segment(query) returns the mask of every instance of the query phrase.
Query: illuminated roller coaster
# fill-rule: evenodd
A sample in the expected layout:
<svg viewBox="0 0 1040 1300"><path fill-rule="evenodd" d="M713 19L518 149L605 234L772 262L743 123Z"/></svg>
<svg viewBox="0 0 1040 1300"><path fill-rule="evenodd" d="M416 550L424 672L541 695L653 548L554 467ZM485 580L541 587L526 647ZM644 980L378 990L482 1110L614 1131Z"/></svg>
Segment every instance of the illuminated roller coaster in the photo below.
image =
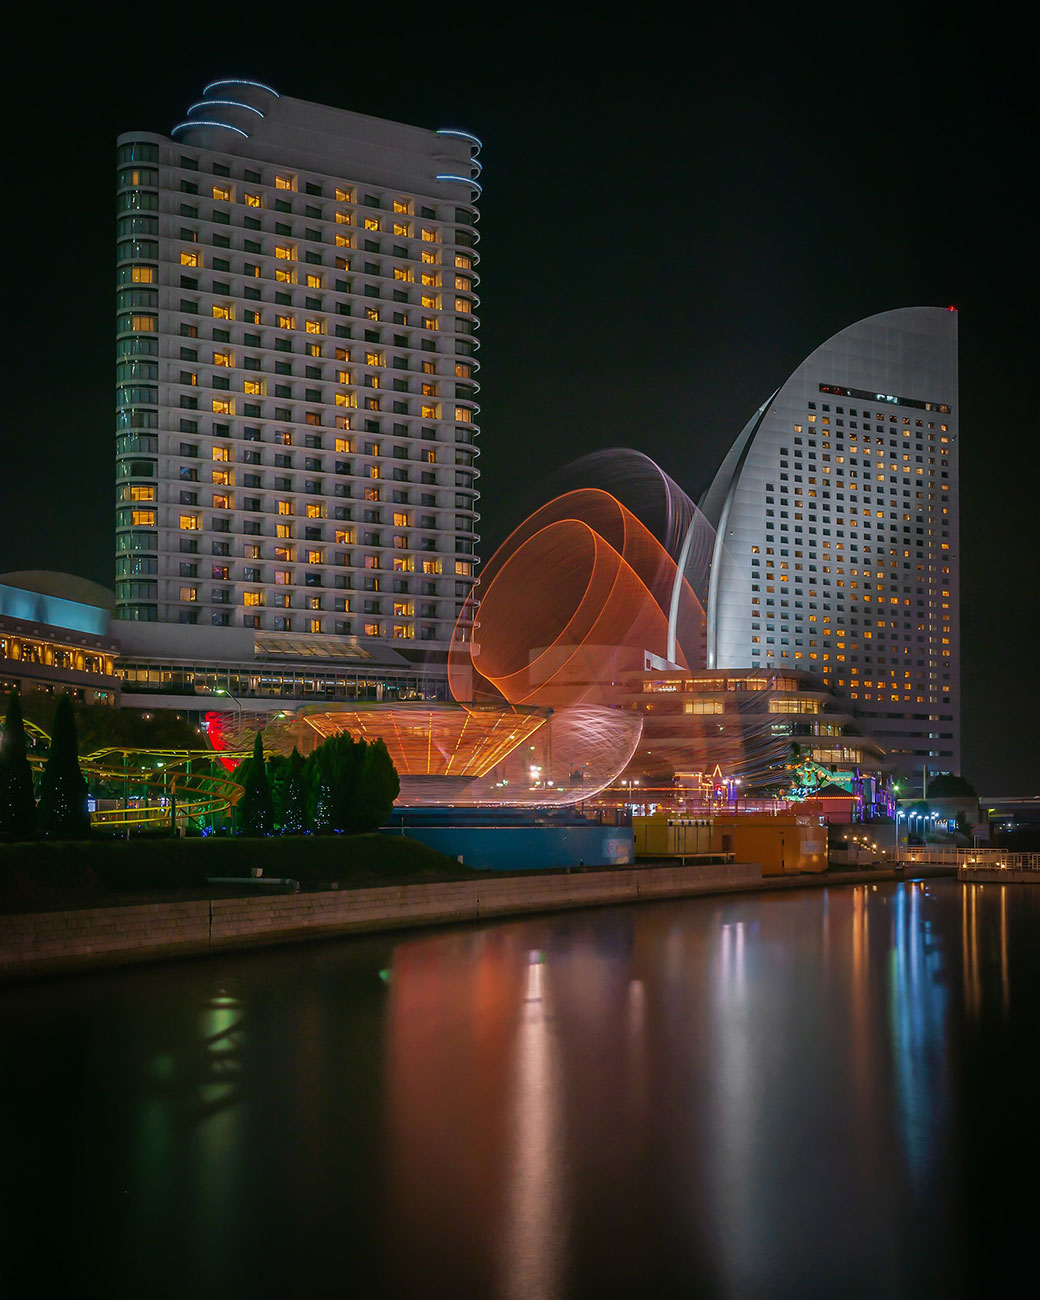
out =
<svg viewBox="0 0 1040 1300"><path fill-rule="evenodd" d="M112 827L171 825L174 817L194 820L224 815L230 811L243 795L244 788L228 776L190 770L193 762L212 769L214 757L212 750L166 749L144 749L118 745L104 747L79 757L80 768L89 786L123 786L123 806L99 808L91 813L91 824ZM34 748L41 743L50 746L50 735L34 723L24 722L24 729L35 745L28 755L30 764L37 770L43 769L47 757ZM238 762L252 755L252 746L240 753L228 752L222 756Z"/></svg>

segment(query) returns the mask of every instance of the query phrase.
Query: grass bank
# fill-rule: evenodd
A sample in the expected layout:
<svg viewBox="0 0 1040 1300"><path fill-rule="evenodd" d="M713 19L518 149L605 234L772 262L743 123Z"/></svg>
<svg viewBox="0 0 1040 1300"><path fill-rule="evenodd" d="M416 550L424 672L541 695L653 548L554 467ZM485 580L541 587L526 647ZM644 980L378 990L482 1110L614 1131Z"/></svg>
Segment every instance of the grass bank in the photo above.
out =
<svg viewBox="0 0 1040 1300"><path fill-rule="evenodd" d="M446 856L406 836L367 835L260 839L211 837L185 839L136 837L128 841L97 837L82 841L29 841L0 844L0 909L88 906L177 891L201 896L221 890L206 883L212 877L247 878L257 869L265 876L298 880L302 888L359 888L390 884L469 879L475 873Z"/></svg>

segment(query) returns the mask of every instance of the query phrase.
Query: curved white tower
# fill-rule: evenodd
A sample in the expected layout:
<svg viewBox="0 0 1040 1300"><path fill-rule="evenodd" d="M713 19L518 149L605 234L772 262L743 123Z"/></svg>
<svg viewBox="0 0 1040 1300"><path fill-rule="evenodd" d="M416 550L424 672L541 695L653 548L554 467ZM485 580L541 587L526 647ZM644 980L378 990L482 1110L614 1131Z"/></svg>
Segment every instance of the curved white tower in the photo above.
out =
<svg viewBox="0 0 1040 1300"><path fill-rule="evenodd" d="M717 533L708 600L708 666L722 668L755 666L811 670L844 692L901 771L959 771L960 749L957 475L957 313L952 309L920 307L887 311L847 327L814 351L757 412L738 437L701 504Z"/></svg>

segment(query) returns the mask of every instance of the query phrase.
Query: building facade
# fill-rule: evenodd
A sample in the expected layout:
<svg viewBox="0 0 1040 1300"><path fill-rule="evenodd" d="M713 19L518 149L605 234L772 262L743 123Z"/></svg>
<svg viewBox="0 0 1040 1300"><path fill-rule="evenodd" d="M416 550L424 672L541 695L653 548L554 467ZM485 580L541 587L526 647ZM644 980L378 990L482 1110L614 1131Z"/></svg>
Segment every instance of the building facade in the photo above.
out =
<svg viewBox="0 0 1040 1300"><path fill-rule="evenodd" d="M701 504L716 533L708 600L708 667L800 668L817 674L849 699L866 732L886 748L899 772L958 771L960 766L957 311L919 306L882 313L847 327L816 350L753 416L734 444Z"/></svg>
<svg viewBox="0 0 1040 1300"><path fill-rule="evenodd" d="M117 258L116 617L125 621L250 630L267 639L287 636L286 653L303 638L350 638L378 659L381 644L395 663L421 663L446 648L477 564L477 251L478 141L466 132L425 130L289 98L253 81L223 80L209 85L169 136L131 131L117 140ZM222 659L240 659L236 643Z"/></svg>
<svg viewBox="0 0 1040 1300"><path fill-rule="evenodd" d="M88 580L52 571L22 571L0 574L0 697L15 689L23 694L32 691L55 695L65 691L84 704L118 704L120 684L116 667L119 645L110 632L112 593Z"/></svg>

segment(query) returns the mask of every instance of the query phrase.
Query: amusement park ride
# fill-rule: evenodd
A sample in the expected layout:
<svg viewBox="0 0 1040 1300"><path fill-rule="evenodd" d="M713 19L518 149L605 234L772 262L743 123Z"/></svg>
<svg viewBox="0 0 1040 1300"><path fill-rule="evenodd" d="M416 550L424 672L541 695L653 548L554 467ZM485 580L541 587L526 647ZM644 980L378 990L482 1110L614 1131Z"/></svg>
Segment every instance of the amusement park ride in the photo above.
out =
<svg viewBox="0 0 1040 1300"><path fill-rule="evenodd" d="M244 788L220 768L211 749L145 749L122 746L107 746L80 757L80 768L92 793L91 821L94 825L127 829L177 825L178 819L200 821L228 815L244 793ZM30 765L36 770L43 768L51 736L38 725L27 721L23 724L30 743L28 755ZM222 757L238 762L251 756L251 750L240 753L225 753Z"/></svg>

